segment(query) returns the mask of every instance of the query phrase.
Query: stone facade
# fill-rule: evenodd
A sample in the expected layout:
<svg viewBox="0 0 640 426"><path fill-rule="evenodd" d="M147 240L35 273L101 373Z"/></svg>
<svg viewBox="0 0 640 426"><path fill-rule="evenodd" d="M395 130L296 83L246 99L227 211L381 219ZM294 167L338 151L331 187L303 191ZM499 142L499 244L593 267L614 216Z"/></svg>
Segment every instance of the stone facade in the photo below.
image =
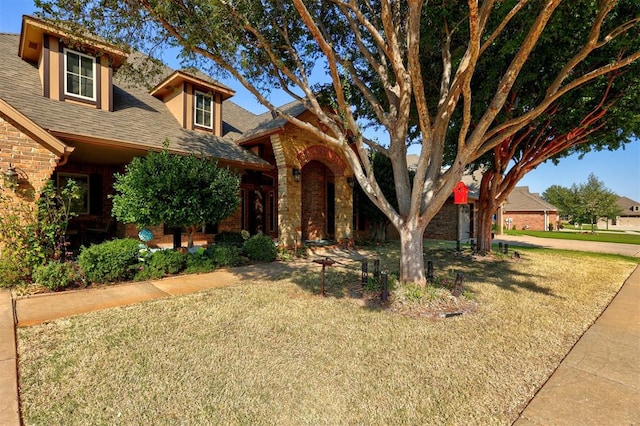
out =
<svg viewBox="0 0 640 426"><path fill-rule="evenodd" d="M270 139L278 169L278 231L279 241L282 246L289 247L301 243L305 240L334 239L339 242L352 241L352 218L353 212L352 203L353 191L347 181L347 177L352 175L351 170L346 160L342 155L319 142L311 133L288 124L281 133L272 135ZM309 113L304 113L298 118L311 120ZM299 177L294 176L294 169L300 173Z"/></svg>

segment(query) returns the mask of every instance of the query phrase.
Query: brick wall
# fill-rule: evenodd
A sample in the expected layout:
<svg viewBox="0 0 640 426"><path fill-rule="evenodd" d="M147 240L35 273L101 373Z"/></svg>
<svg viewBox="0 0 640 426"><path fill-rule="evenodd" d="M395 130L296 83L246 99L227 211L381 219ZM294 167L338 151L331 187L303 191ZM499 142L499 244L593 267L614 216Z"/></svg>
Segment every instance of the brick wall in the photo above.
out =
<svg viewBox="0 0 640 426"><path fill-rule="evenodd" d="M545 226L545 213L537 211L535 212L504 212L503 216L505 220L510 217L511 221L511 229L521 230L525 228L532 230L537 230L541 231L548 230ZM550 213L548 216L548 223L554 224L554 229L557 222L559 221L556 213Z"/></svg>
<svg viewBox="0 0 640 426"><path fill-rule="evenodd" d="M424 234L424 238L428 239L445 240L452 241L457 239L458 213L458 206L451 201L447 201L430 222L427 227ZM399 239L399 235L396 229L391 224L387 228L387 239L394 240ZM371 233L367 229L363 234L366 238Z"/></svg>
<svg viewBox="0 0 640 426"><path fill-rule="evenodd" d="M19 175L19 189L25 192L30 192L37 196L41 191L45 182L50 178L59 159L60 158L26 135L21 129L9 122L0 116L0 169L4 173L8 167L10 162L15 168ZM4 186L4 182L0 182L0 186Z"/></svg>
<svg viewBox="0 0 640 426"><path fill-rule="evenodd" d="M430 222L425 231L424 237L428 239L449 240L457 240L458 214L458 206L449 201L448 200Z"/></svg>

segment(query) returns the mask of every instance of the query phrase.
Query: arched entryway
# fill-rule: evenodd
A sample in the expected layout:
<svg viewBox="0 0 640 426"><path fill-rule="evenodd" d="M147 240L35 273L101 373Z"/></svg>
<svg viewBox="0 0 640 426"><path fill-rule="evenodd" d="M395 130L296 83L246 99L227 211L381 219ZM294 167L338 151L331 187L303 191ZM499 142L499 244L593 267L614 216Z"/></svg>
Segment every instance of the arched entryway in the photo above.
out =
<svg viewBox="0 0 640 426"><path fill-rule="evenodd" d="M314 160L304 165L301 171L302 213L302 238L306 241L331 240L335 239L336 226L335 221L335 177L331 169L321 162Z"/></svg>

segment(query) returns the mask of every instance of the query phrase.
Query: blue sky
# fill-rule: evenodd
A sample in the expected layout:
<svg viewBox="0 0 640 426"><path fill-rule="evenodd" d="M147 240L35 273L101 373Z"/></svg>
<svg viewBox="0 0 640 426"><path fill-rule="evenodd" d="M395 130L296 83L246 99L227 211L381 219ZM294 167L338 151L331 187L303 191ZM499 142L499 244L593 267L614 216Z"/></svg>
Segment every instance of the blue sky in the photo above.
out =
<svg viewBox="0 0 640 426"><path fill-rule="evenodd" d="M549 162L543 164L528 174L520 181L519 186L528 186L531 192L541 193L554 184L569 187L573 184L585 183L592 172L609 189L621 196L625 196L640 203L640 141L636 140L626 146L625 150L593 152L588 154L580 161L577 156L565 158L556 166ZM31 0L0 0L0 32L19 33L21 24L21 15L26 14L32 14L36 9ZM258 104L254 97L245 90L238 84L232 81L223 82L236 90L235 102L252 111L257 112L265 111L264 107ZM175 64L168 63L173 67L179 67Z"/></svg>

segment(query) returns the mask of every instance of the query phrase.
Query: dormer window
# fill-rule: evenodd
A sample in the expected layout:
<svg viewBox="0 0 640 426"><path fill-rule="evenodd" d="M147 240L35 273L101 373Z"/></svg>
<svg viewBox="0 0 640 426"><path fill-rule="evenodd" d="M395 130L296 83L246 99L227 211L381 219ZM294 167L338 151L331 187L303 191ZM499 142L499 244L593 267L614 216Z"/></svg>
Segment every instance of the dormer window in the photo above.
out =
<svg viewBox="0 0 640 426"><path fill-rule="evenodd" d="M194 123L196 126L208 128L209 129L213 129L213 97L204 93L196 91L195 93L194 114Z"/></svg>
<svg viewBox="0 0 640 426"><path fill-rule="evenodd" d="M65 95L72 96L87 100L96 101L96 62L95 58L75 51L64 48L64 53L65 57L64 62L65 67L64 90Z"/></svg>
<svg viewBox="0 0 640 426"><path fill-rule="evenodd" d="M196 130L211 133L215 136L222 136L222 102L236 93L231 89L209 79L205 76L198 76L182 71L175 71L161 82L151 91L151 95L162 100L183 128L189 130Z"/></svg>

